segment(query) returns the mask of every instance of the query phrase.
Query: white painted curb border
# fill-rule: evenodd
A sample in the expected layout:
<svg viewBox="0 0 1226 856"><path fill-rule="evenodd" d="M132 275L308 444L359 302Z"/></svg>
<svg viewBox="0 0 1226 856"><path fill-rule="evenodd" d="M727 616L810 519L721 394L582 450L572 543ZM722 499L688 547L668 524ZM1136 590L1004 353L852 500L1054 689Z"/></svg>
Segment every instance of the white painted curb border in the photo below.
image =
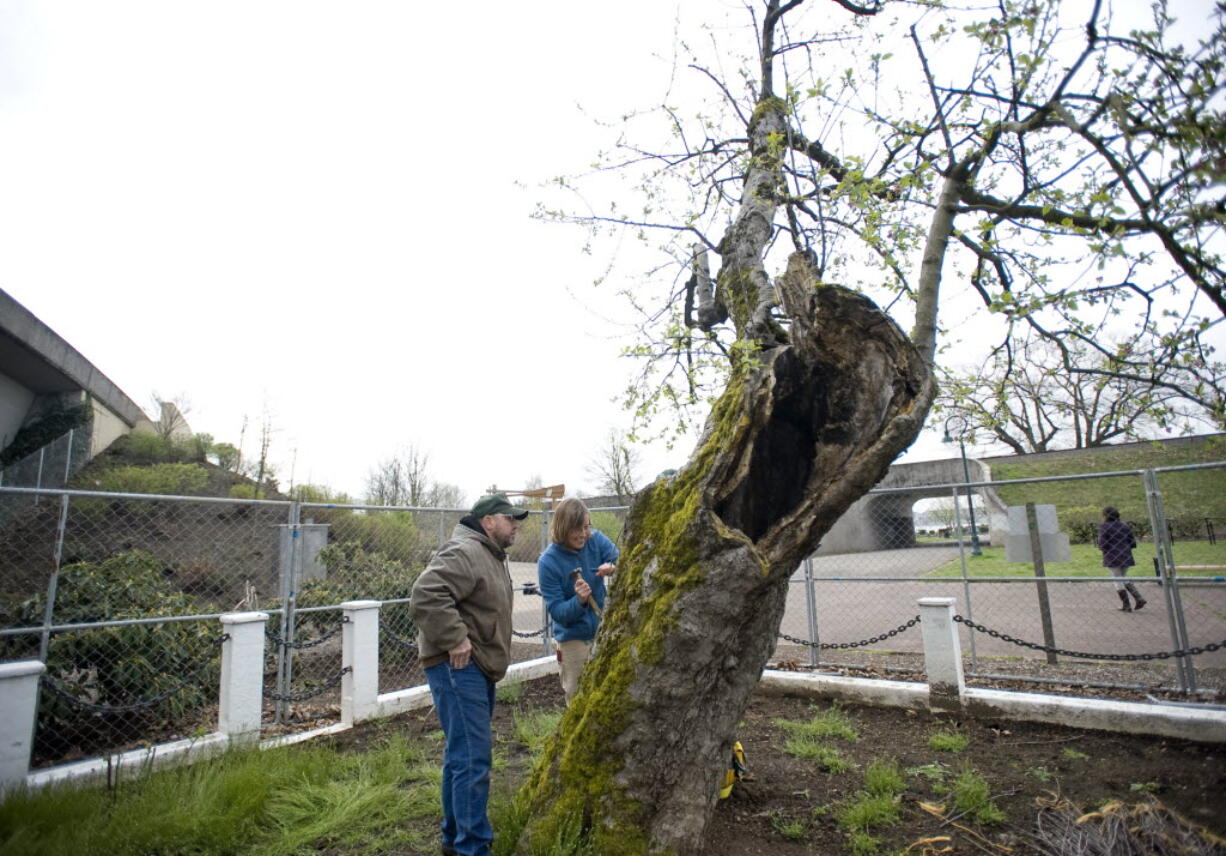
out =
<svg viewBox="0 0 1226 856"><path fill-rule="evenodd" d="M1148 703L970 688L962 689L959 709L929 707L929 684L783 671L765 670L760 680L759 689L766 692L785 693L875 705L948 713L960 712L978 718L1038 722L1078 728L1160 736L1204 742L1226 743L1226 711Z"/></svg>

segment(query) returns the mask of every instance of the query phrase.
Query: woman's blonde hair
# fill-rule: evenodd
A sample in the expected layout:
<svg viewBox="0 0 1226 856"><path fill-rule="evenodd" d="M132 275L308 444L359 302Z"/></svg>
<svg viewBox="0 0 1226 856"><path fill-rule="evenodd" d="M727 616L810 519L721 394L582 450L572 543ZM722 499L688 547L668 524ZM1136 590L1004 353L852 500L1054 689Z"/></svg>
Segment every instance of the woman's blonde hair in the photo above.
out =
<svg viewBox="0 0 1226 856"><path fill-rule="evenodd" d="M562 500L554 510L551 519L549 529L549 538L554 543L562 544L565 538L578 529L583 528L585 517L589 514L589 510L581 499L574 497L569 497Z"/></svg>

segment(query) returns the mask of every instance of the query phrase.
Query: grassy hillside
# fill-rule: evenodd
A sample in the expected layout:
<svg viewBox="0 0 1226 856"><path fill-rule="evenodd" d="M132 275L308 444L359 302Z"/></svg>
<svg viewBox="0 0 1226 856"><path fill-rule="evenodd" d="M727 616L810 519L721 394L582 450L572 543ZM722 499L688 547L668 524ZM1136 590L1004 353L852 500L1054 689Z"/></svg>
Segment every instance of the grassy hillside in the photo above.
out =
<svg viewBox="0 0 1226 856"><path fill-rule="evenodd" d="M1149 533L1149 519L1143 482L1139 474L1135 475L1002 486L996 490L1006 505L1022 505L1028 502L1056 504L1062 529L1080 541L1087 526L1098 521L1103 505L1115 505L1142 536ZM1069 476L1090 473L1116 472L1226 461L1226 437L1214 437L1195 445L1155 443L1064 454L1045 460L1030 460L991 462L993 481L1025 478ZM1215 518L1217 536L1226 540L1226 490L1222 490L1226 467L1159 474L1159 486L1167 517L1178 537L1206 537L1205 518Z"/></svg>

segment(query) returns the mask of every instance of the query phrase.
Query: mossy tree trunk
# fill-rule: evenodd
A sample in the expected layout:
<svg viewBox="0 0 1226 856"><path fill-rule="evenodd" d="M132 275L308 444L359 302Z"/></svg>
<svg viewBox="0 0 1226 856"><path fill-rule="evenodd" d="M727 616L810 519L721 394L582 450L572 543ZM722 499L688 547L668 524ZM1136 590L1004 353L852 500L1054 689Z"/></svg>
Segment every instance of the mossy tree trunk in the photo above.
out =
<svg viewBox="0 0 1226 856"><path fill-rule="evenodd" d="M525 853L577 835L591 842L596 853L700 853L740 718L776 641L791 574L841 514L883 476L891 461L917 434L934 392L926 362L893 322L864 297L841 288L816 284L807 255L795 254L778 284L792 322L790 344L765 349L739 367L713 410L694 459L674 477L658 480L639 496L630 513L624 550L598 639L598 652L584 673L581 688L535 773L519 796L527 825L519 844Z"/></svg>

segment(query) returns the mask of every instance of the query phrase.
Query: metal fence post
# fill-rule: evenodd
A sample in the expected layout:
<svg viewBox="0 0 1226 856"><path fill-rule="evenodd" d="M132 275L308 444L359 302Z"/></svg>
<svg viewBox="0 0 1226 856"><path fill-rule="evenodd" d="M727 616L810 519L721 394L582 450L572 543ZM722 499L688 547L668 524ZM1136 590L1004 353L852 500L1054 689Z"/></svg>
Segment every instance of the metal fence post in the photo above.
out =
<svg viewBox="0 0 1226 856"><path fill-rule="evenodd" d="M549 539L548 532L551 516L551 511L547 509L540 512L542 521L541 525L540 540L540 545L541 553L543 553L549 548Z"/></svg>
<svg viewBox="0 0 1226 856"><path fill-rule="evenodd" d="M1175 650L1185 650L1189 647L1179 587L1160 488L1156 474L1153 469L1145 469L1142 473L1155 550L1155 560L1158 565L1160 584L1163 589L1172 641ZM1196 680L1194 667L1189 656L1174 658L1181 689L1185 693L1195 692Z"/></svg>
<svg viewBox="0 0 1226 856"><path fill-rule="evenodd" d="M803 562L805 587L810 646L810 666L816 668L819 664L819 644L817 612L811 558L807 555Z"/></svg>
<svg viewBox="0 0 1226 856"><path fill-rule="evenodd" d="M295 611L300 559L300 531L301 503L295 502L290 505L287 525L290 535L289 562L281 562L281 598L282 610L280 626L280 643L278 647L278 667L277 694L284 696L290 694L293 666L293 650L291 646L294 634ZM275 724L280 724L288 711L288 702L282 699L276 702Z"/></svg>
<svg viewBox="0 0 1226 856"><path fill-rule="evenodd" d="M966 547L962 535L962 529L959 500L960 490L959 486L952 486L951 491L955 522L955 530L958 535L957 541L959 552L959 558L965 596L967 603L967 617L972 618L969 578L969 572ZM971 664L973 669L977 669L977 659L975 643L975 636L972 632L969 636L971 651Z"/></svg>
<svg viewBox="0 0 1226 856"><path fill-rule="evenodd" d="M39 460L35 487L41 489L42 485L42 476L45 457L45 451L46 447L45 446L39 449ZM36 494L34 498L34 504L38 506L40 499L40 495Z"/></svg>
<svg viewBox="0 0 1226 856"><path fill-rule="evenodd" d="M544 656L550 656L553 652L551 619L543 595L541 595L542 607L542 639Z"/></svg>
<svg viewBox="0 0 1226 856"><path fill-rule="evenodd" d="M69 503L69 498L68 494L62 494L60 514L58 520L52 570L48 583L44 612L43 629L41 636L39 659L45 663L47 659L49 646L49 627L53 625L54 606L57 594L58 580L62 559Z"/></svg>
<svg viewBox="0 0 1226 856"><path fill-rule="evenodd" d="M1026 505L1027 520L1039 605L1044 644L1049 650L1045 651L1048 664L1057 665L1057 655L1051 650L1055 645L1049 596L1045 579L1045 568L1035 503L1029 501Z"/></svg>
<svg viewBox="0 0 1226 856"><path fill-rule="evenodd" d="M973 620L972 598L969 571L965 551L963 547L963 542L959 538L960 567L961 569L966 618ZM978 670L975 633L969 633L968 637L970 648L970 660L972 670ZM958 503L958 490L956 486L953 490L953 502L955 510L955 516L957 521Z"/></svg>
<svg viewBox="0 0 1226 856"><path fill-rule="evenodd" d="M71 476L72 456L74 440L74 435L75 429L70 429L68 436L66 454L66 462L64 476L64 486L67 486Z"/></svg>

